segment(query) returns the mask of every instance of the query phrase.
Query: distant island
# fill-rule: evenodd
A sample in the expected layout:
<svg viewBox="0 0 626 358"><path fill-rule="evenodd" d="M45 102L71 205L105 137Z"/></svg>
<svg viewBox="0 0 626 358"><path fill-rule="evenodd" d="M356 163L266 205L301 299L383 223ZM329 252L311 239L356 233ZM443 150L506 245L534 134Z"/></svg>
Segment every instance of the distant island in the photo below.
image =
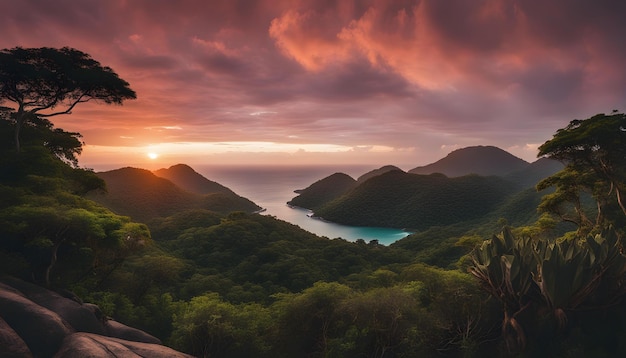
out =
<svg viewBox="0 0 626 358"><path fill-rule="evenodd" d="M435 226L449 225L486 217L499 216L516 225L525 225L537 219L535 208L539 203L541 195L530 189L540 180L553 174L564 167L559 161L542 158L533 163L529 163L501 149L491 146L475 146L456 150L444 158L426 166L418 167L405 172L394 166L385 166L361 175L357 181L343 173L337 173L322 179L301 190L288 204L313 210L315 216L346 225L423 229ZM527 213L521 216L517 210L510 210L514 202L525 202ZM521 200L520 196L526 196L526 200Z"/></svg>

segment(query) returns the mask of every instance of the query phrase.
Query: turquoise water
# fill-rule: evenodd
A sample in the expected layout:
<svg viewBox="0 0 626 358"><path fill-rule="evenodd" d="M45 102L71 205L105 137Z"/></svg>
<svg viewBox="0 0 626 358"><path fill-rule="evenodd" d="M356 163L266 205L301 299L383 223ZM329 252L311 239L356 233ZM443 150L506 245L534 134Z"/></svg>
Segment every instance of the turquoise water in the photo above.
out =
<svg viewBox="0 0 626 358"><path fill-rule="evenodd" d="M405 231L399 229L371 227L354 227L328 222L315 218L308 217L310 210L290 207L286 203L297 195L294 190L303 189L316 181L338 172L342 172L355 178L377 167L365 166L305 166L297 167L277 166L273 167L225 166L201 166L195 165L194 169L207 178L226 186L238 194L251 200L267 210L262 213L291 223L317 235L332 238L340 238L350 241L361 239L366 241L377 240L381 244L388 245L408 235Z"/></svg>

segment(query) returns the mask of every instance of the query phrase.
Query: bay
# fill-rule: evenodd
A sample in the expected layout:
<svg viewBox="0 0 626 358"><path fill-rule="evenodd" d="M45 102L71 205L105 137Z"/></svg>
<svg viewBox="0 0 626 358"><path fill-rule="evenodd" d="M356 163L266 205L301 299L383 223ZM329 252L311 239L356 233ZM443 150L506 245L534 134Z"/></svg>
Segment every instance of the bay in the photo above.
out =
<svg viewBox="0 0 626 358"><path fill-rule="evenodd" d="M239 195L249 199L265 209L263 213L291 223L317 235L332 238L340 238L350 241L361 239L367 242L377 239L380 244L388 245L410 234L400 229L373 227L358 227L337 224L306 216L311 212L307 209L290 207L286 203L297 195L294 190L303 189L315 182L337 172L341 172L349 175L356 179L361 175L378 167L366 166L316 166L312 165L302 166L237 166L195 165L194 169L208 179L219 183L229 188Z"/></svg>

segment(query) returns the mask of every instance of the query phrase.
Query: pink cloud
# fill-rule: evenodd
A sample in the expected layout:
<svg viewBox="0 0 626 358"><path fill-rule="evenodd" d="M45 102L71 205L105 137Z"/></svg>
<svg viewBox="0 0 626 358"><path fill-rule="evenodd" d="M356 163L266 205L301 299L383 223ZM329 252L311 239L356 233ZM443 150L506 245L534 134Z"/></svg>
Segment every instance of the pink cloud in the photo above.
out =
<svg viewBox="0 0 626 358"><path fill-rule="evenodd" d="M417 162L430 147L438 156L441 146L491 144L531 154L525 143L540 143L550 138L553 132L571 120L626 107L626 44L621 37L626 31L626 23L621 18L626 11L623 2L603 2L603 6L582 1L558 0L538 3L527 1L406 0L324 1L305 0L197 1L118 0L104 1L58 0L1 1L0 48L52 46L71 46L87 52L103 64L111 67L137 91L138 99L119 107L87 104L68 116L55 118L55 123L68 130L83 132L87 144L128 145L130 136L135 144L168 141L261 141L321 143L361 147L419 148L413 152ZM145 127L177 127L182 130L156 132ZM254 116L249 113L273 113Z"/></svg>

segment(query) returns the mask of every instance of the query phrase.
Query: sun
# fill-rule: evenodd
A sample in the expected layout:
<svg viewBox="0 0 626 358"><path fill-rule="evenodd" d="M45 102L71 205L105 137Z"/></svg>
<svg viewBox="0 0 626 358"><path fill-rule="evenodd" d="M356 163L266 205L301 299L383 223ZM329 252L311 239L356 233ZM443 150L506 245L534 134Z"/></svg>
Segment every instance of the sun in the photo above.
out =
<svg viewBox="0 0 626 358"><path fill-rule="evenodd" d="M158 158L159 155L157 153L151 152L146 154L148 155L147 156L151 159L153 160Z"/></svg>

